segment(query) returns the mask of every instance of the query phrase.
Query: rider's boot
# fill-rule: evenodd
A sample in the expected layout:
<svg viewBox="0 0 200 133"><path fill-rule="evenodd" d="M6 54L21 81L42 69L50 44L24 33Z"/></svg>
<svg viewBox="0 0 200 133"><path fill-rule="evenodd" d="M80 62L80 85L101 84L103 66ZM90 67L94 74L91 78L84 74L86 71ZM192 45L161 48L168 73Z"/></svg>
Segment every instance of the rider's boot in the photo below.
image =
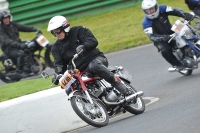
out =
<svg viewBox="0 0 200 133"><path fill-rule="evenodd" d="M28 72L27 74L23 69L24 60L23 57L19 57L18 59L17 57L17 71L16 72L21 75L23 76L23 78L27 77L28 76Z"/></svg>
<svg viewBox="0 0 200 133"><path fill-rule="evenodd" d="M179 65L172 65L172 67L168 68L168 71L173 72L173 71L177 71L178 70L179 71L184 69L186 67L181 63L177 64Z"/></svg>
<svg viewBox="0 0 200 133"><path fill-rule="evenodd" d="M128 94L128 91L127 87L123 84L120 82L118 81L112 86L115 87L121 94L126 95Z"/></svg>
<svg viewBox="0 0 200 133"><path fill-rule="evenodd" d="M18 74L19 74L24 78L28 76L28 74L23 70L23 66L19 66L16 71L17 73Z"/></svg>

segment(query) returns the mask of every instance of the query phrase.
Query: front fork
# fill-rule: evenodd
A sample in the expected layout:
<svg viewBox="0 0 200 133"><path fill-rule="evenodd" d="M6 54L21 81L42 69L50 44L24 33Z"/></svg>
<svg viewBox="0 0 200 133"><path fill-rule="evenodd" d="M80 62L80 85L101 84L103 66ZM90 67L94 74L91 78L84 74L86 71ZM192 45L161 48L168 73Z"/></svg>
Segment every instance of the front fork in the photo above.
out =
<svg viewBox="0 0 200 133"><path fill-rule="evenodd" d="M89 94L85 85L81 79L81 76L80 75L76 75L77 78L80 84L82 89L85 93L87 98L88 101L89 99L90 104L94 105L93 104L93 102L91 96ZM69 100L72 96L73 97L74 92L75 92L77 91L73 91L73 92L69 94Z"/></svg>

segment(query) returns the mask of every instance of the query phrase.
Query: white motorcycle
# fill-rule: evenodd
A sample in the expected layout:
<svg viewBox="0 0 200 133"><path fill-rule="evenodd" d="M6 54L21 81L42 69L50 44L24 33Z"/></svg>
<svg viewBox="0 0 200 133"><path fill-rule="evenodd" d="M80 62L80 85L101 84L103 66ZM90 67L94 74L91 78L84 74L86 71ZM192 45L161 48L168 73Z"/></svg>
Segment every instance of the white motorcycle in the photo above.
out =
<svg viewBox="0 0 200 133"><path fill-rule="evenodd" d="M173 67L168 69L169 72L178 72L183 75L186 76L191 75L193 71L193 70L198 68L198 64L200 61L200 37L198 37L199 31L198 31L190 25L190 21L184 20L177 20L172 27L171 30L175 32L175 33L171 35L170 34L171 38L168 42L170 42L173 38L176 42L176 43L173 47L173 53L178 60L183 64L184 68L180 70L176 68ZM194 19L200 19L200 17L194 15Z"/></svg>

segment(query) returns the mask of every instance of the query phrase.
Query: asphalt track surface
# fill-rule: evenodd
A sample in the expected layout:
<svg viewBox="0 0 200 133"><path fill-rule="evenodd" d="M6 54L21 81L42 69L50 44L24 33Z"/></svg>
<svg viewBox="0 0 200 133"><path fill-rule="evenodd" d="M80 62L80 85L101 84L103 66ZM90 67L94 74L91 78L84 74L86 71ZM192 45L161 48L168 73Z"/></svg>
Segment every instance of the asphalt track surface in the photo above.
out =
<svg viewBox="0 0 200 133"><path fill-rule="evenodd" d="M200 98L199 80L200 73L199 69L194 70L192 76L183 76L176 72L170 74L167 70L170 65L163 59L152 44L144 46L138 47L125 50L109 54L106 55L111 65L121 65L128 69L134 78L132 84L138 91L143 90L144 94L143 98L145 99L146 109L144 113L139 115L133 115L129 113L123 114L111 119L107 126L100 128L90 126L83 122L73 111L64 91L59 88L55 88L8 101L0 103L0 133L66 133L70 132L75 133L100 133L104 132L109 133L113 132L118 133L124 132L125 133L200 133L200 104L199 106Z"/></svg>

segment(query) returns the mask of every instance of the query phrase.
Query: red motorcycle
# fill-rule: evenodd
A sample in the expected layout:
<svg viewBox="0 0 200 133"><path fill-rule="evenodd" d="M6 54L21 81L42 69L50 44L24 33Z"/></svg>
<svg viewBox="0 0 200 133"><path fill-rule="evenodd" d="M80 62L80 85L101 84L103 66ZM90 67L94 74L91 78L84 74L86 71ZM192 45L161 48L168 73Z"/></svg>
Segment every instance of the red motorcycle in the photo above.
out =
<svg viewBox="0 0 200 133"><path fill-rule="evenodd" d="M114 66L116 67L109 67L110 71L114 73L119 81L123 83L127 87L129 91L129 95L125 97L116 89L110 84L96 75L92 75L92 74L86 71L80 72L76 67L74 60L79 56L80 53L74 55L74 56L70 63L73 67L68 70L62 75L57 75L57 78L60 78L59 83L62 89L65 89L65 91L69 97L70 102L73 109L80 118L87 123L93 126L98 127L102 127L107 125L109 121L109 117L111 117L122 112L124 113L127 111L135 115L143 113L145 109L145 105L143 100L141 96L143 96L143 91L138 92L130 85L131 75L122 67ZM43 71L41 75L44 78L48 78L52 74L56 74L54 73L49 74Z"/></svg>

